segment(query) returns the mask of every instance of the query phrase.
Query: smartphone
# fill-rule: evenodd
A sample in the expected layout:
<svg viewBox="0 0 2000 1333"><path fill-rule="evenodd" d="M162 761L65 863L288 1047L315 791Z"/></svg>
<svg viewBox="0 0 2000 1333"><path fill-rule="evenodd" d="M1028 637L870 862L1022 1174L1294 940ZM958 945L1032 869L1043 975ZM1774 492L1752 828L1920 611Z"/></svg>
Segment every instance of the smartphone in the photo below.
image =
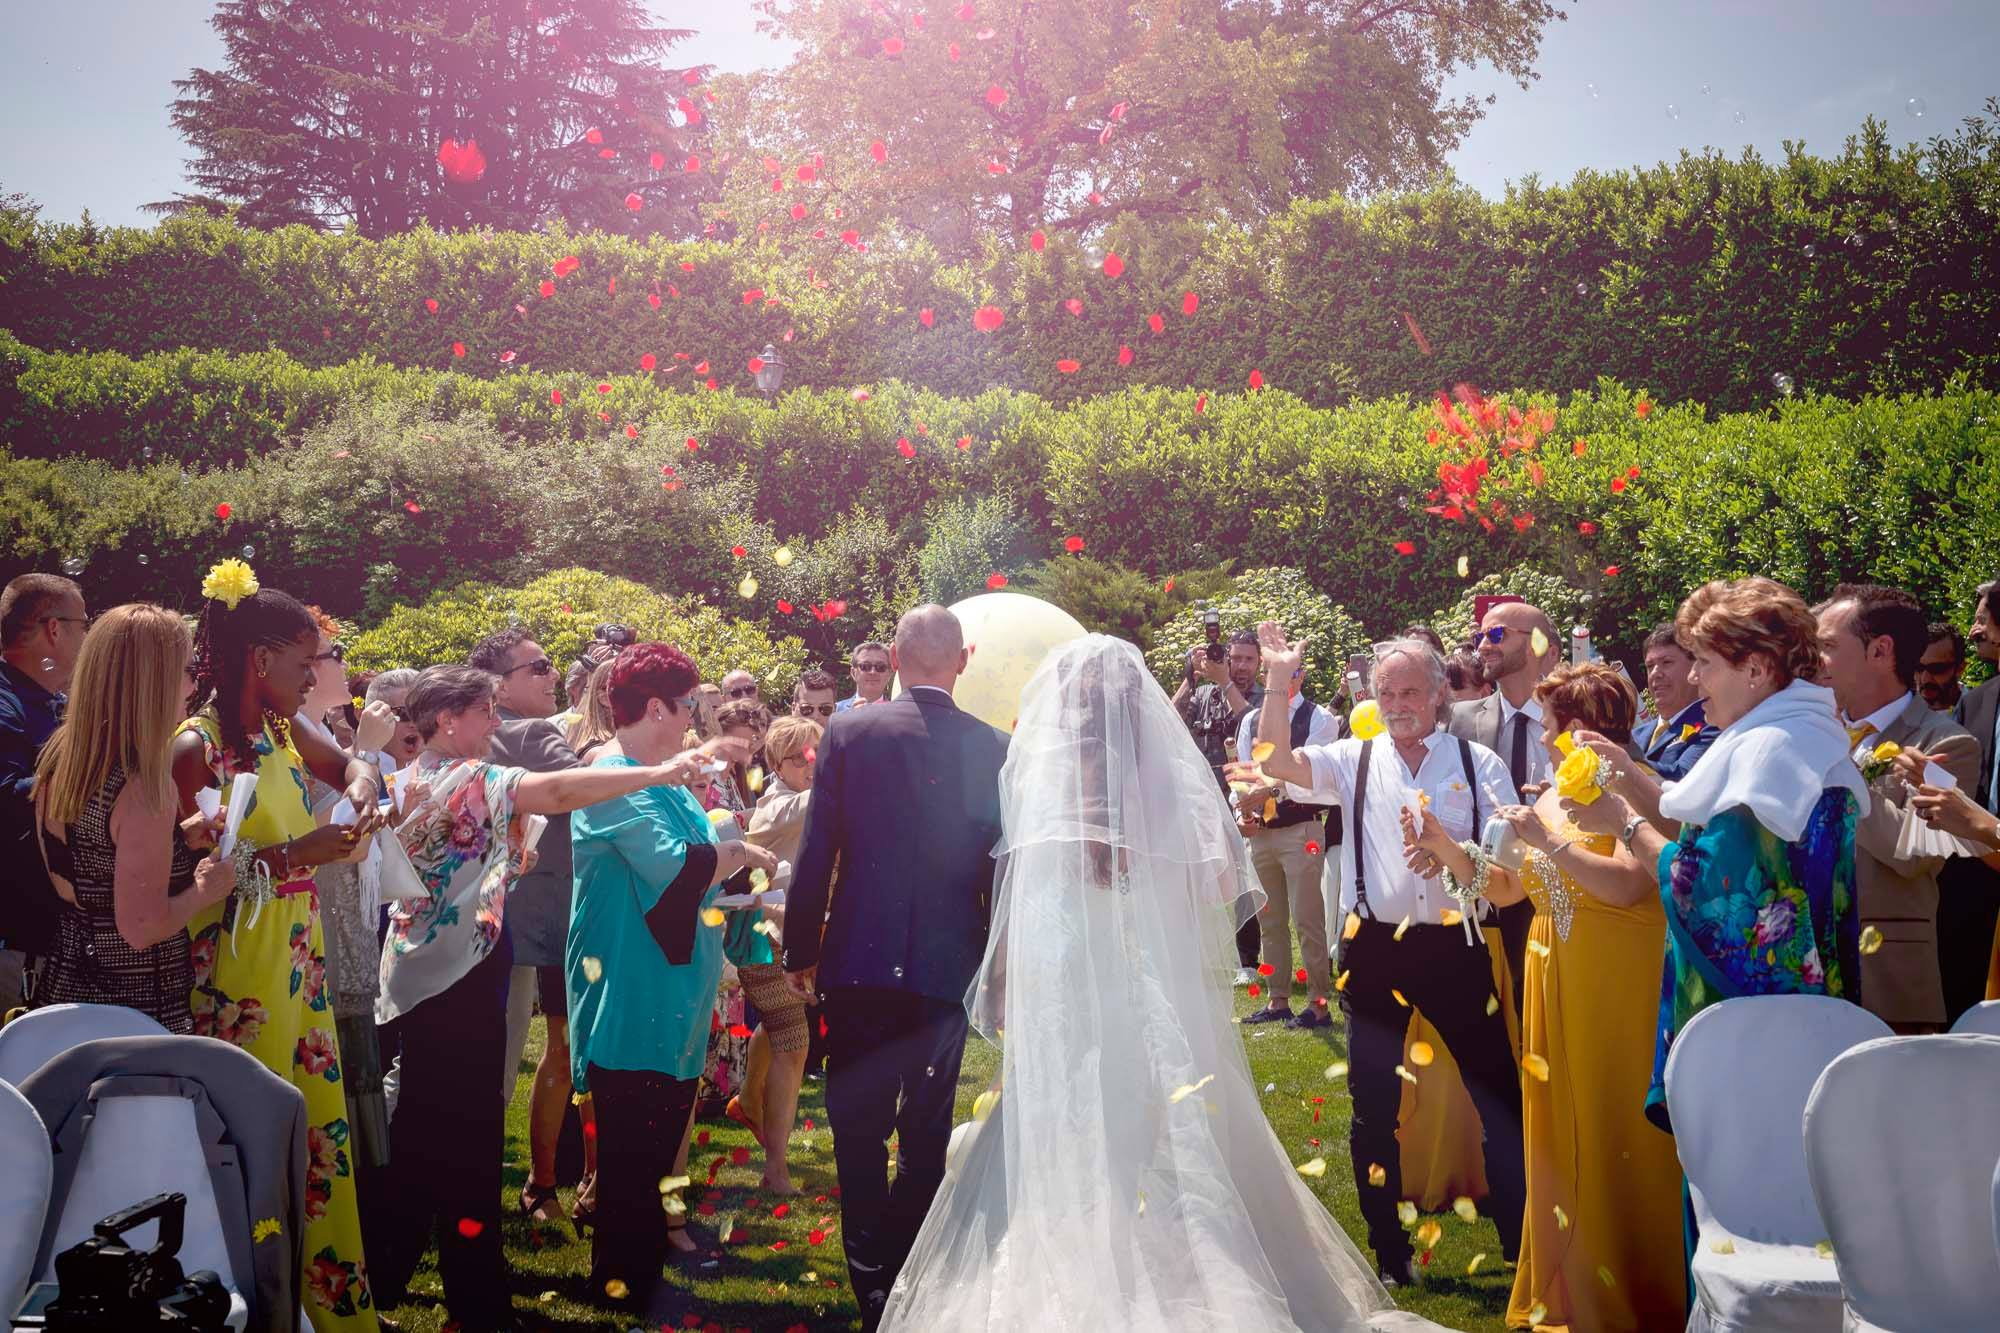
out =
<svg viewBox="0 0 2000 1333"><path fill-rule="evenodd" d="M1346 677L1350 694L1356 702L1372 696L1372 656L1365 654L1353 654L1347 661Z"/></svg>

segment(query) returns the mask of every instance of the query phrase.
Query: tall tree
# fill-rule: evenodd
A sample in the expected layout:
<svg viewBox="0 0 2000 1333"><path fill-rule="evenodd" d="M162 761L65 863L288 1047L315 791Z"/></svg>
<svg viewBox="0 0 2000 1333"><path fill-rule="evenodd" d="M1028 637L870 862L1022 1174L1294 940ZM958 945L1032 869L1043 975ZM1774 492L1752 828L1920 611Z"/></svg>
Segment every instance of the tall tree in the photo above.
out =
<svg viewBox="0 0 2000 1333"><path fill-rule="evenodd" d="M857 215L922 228L946 244L982 231L1023 235L1039 227L1088 229L1122 215L1248 220L1281 207L1291 198L1407 186L1430 178L1483 112L1479 98L1446 96L1444 82L1456 71L1488 65L1524 85L1533 79L1542 30L1564 16L1557 0L972 0L763 0L765 30L798 44L796 58L747 103L744 147L820 159L820 177L840 189ZM752 194L731 202L739 222Z"/></svg>
<svg viewBox="0 0 2000 1333"><path fill-rule="evenodd" d="M640 0L220 0L212 22L224 40L227 64L178 81L173 122L197 153L188 172L197 190L151 207L157 212L233 207L252 225L345 225L373 238L421 225L525 228L558 217L570 225L681 233L695 229L698 201L712 188L698 166L708 128L698 70L667 68L659 58L691 32L651 26Z"/></svg>

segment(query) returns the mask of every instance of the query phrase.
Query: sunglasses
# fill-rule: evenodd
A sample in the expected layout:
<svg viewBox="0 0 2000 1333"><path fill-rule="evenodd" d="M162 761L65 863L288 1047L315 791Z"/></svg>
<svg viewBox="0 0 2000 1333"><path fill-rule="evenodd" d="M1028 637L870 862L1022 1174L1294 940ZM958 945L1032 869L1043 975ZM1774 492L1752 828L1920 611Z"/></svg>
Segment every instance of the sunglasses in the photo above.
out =
<svg viewBox="0 0 2000 1333"><path fill-rule="evenodd" d="M756 697L760 691L760 687L754 684L743 686L733 687L725 692L727 697L731 699L750 698Z"/></svg>
<svg viewBox="0 0 2000 1333"><path fill-rule="evenodd" d="M316 654L309 660L315 663L329 661L344 665L345 659L345 652L344 645L336 642L325 652Z"/></svg>
<svg viewBox="0 0 2000 1333"><path fill-rule="evenodd" d="M1489 643L1497 645L1503 642L1510 631L1505 626L1496 626L1492 628L1476 631L1473 636L1473 644Z"/></svg>
<svg viewBox="0 0 2000 1333"><path fill-rule="evenodd" d="M549 675L554 671L554 666L551 660L545 656L532 661L509 669L500 673L503 677L519 671L525 670L541 678Z"/></svg>
<svg viewBox="0 0 2000 1333"><path fill-rule="evenodd" d="M360 711L353 702L338 707L350 728L358 727ZM408 725L413 721L406 708L392 705L391 711L394 718L399 724Z"/></svg>
<svg viewBox="0 0 2000 1333"><path fill-rule="evenodd" d="M833 703L811 704L802 703L794 705L796 715L803 717L819 716L829 718L835 713L837 705Z"/></svg>
<svg viewBox="0 0 2000 1333"><path fill-rule="evenodd" d="M881 674L886 673L891 669L888 663L882 663L871 662L867 663L856 663L852 668L855 672L865 674Z"/></svg>
<svg viewBox="0 0 2000 1333"><path fill-rule="evenodd" d="M1927 663L1920 661L1917 665L1916 670L1918 674L1941 676L1947 675L1961 667L1962 663L1956 660L1948 660L1943 662Z"/></svg>

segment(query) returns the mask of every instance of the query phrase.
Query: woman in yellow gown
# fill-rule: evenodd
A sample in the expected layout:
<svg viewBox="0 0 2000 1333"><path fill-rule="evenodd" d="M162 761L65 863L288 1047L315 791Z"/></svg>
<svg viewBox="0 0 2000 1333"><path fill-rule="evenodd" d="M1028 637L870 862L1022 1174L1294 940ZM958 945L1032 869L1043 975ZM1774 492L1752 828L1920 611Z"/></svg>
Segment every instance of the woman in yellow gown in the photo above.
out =
<svg viewBox="0 0 2000 1333"><path fill-rule="evenodd" d="M305 607L284 593L259 590L247 565L230 560L209 575L194 670L199 712L184 724L175 745L173 770L184 814L194 812L198 790L218 786L225 810L241 774L255 773L256 785L239 829L238 882L229 899L191 920L194 1032L239 1045L303 1094L307 1123L302 1302L315 1333L370 1333L379 1327L366 1272L336 1031L326 984L322 931L313 880L314 868L346 858L377 822L375 771L290 723L317 671L340 668L336 662L319 662L319 626ZM304 776L307 771L344 790L363 815L355 826L317 826L308 806Z"/></svg>
<svg viewBox="0 0 2000 1333"><path fill-rule="evenodd" d="M1521 1033L1527 1200L1521 1252L1506 1318L1509 1327L1549 1326L1591 1331L1678 1328L1686 1320L1681 1175L1672 1138L1648 1122L1643 1111L1653 1063L1658 1005L1656 974L1665 946L1665 919L1658 897L1637 892L1618 866L1627 857L1613 836L1580 834L1562 812L1564 782L1545 792L1534 807L1506 806L1499 812L1530 851L1517 875L1494 867L1487 896L1502 906L1526 893L1536 906L1525 963ZM1556 738L1573 729L1594 731L1622 743L1629 735L1636 703L1625 680L1599 663L1560 668L1535 691L1544 709L1544 741L1560 761ZM1446 862L1470 874L1470 860L1453 844Z"/></svg>

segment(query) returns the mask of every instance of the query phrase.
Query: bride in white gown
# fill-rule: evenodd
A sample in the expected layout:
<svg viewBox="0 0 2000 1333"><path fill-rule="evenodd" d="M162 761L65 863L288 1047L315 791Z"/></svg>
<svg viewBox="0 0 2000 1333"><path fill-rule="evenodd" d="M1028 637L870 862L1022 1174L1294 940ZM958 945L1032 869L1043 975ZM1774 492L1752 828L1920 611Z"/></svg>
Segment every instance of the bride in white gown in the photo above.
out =
<svg viewBox="0 0 2000 1333"><path fill-rule="evenodd" d="M967 1000L973 1026L1002 1046L1002 1094L941 1187L889 1298L881 1328L910 1331L1127 1328L1346 1331L1438 1327L1395 1311L1365 1260L1301 1181L1262 1112L1229 1005L1234 903L1258 882L1211 771L1133 645L1093 634L1052 651L1026 689L1002 783L1004 833L989 952Z"/></svg>

